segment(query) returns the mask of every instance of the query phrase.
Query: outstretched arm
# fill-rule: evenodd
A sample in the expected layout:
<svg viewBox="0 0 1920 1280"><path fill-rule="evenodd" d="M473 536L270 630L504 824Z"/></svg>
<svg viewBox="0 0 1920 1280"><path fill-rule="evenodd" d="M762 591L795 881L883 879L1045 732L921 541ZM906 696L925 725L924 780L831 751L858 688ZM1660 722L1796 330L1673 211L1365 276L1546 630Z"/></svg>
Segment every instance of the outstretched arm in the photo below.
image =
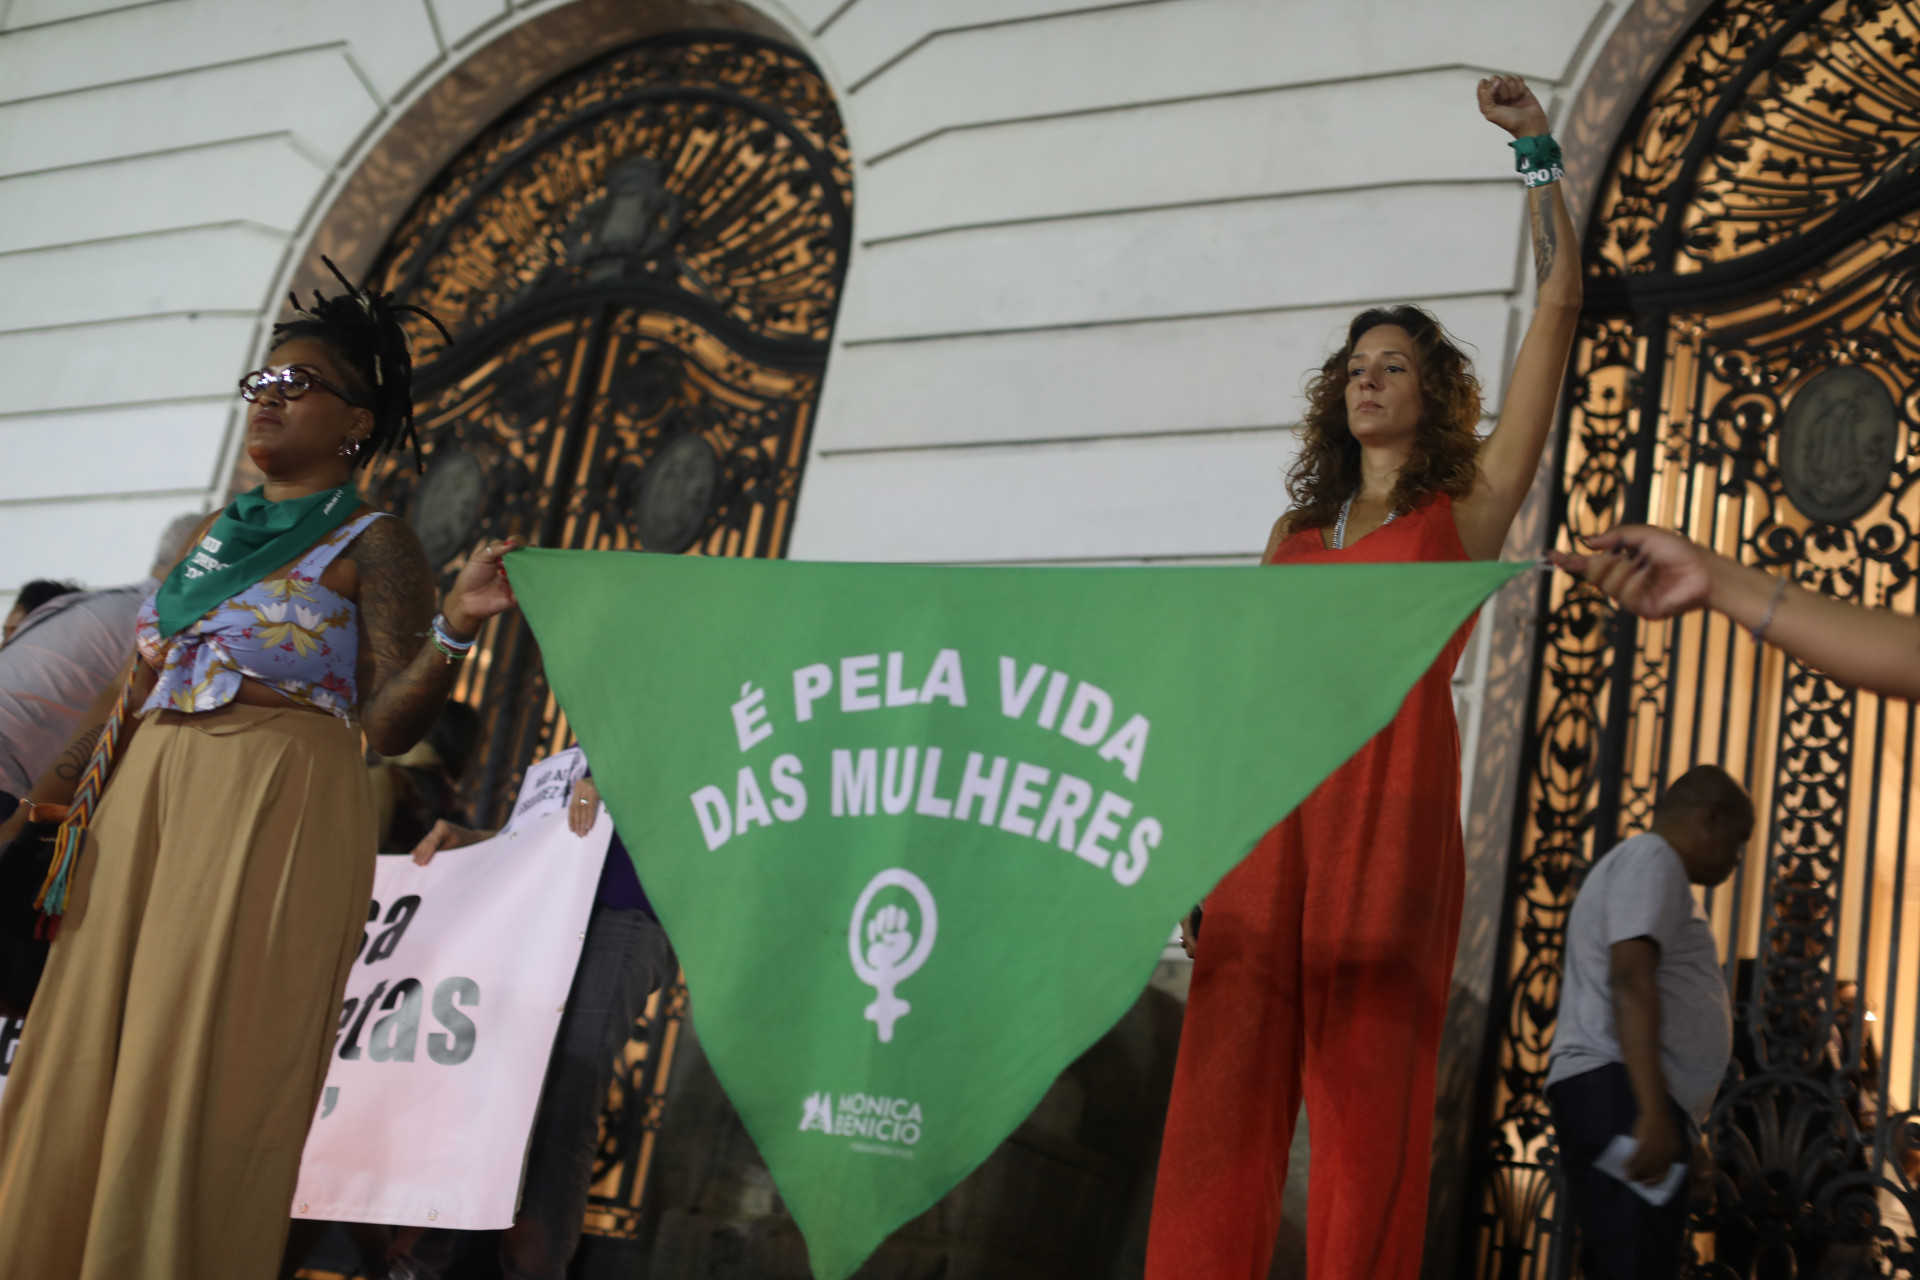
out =
<svg viewBox="0 0 1920 1280"><path fill-rule="evenodd" d="M1557 181L1528 190L1529 216L1538 288L1534 313L1516 359L1495 427L1481 447L1478 478L1472 493L1454 506L1459 530L1469 555L1478 560L1498 557L1510 527L1530 489L1555 418L1561 383L1574 337L1582 294L1580 258L1574 229ZM1517 138L1546 134L1549 125L1544 110L1520 77L1498 76L1479 83L1481 113Z"/></svg>
<svg viewBox="0 0 1920 1280"><path fill-rule="evenodd" d="M1889 696L1920 699L1920 618L1883 609L1867 609L1804 590L1762 570L1740 564L1666 530L1633 524L1588 539L1594 554L1549 553L1555 565L1587 579L1638 616L1661 619L1704 607L1718 610L1799 660L1843 683Z"/></svg>

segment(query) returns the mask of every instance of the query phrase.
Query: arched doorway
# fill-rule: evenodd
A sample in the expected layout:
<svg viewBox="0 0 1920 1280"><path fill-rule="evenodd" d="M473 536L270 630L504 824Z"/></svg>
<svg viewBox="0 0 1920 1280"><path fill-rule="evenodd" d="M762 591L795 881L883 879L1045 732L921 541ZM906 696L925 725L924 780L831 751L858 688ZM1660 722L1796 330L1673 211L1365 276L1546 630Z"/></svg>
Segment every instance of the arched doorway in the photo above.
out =
<svg viewBox="0 0 1920 1280"><path fill-rule="evenodd" d="M1914 1209L1920 949L1920 813L1914 804L1917 721L1910 704L1850 692L1751 640L1721 617L1643 624L1562 575L1552 583L1537 642L1534 697L1492 1026L1484 1150L1470 1223L1466 1275L1565 1276L1571 1263L1542 1090L1556 1012L1566 916L1586 868L1620 839L1646 829L1665 782L1700 761L1726 766L1753 792L1761 819L1745 868L1705 900L1736 996L1736 1058L1708 1126L1722 1161L1717 1208L1695 1215L1696 1275L1884 1274L1914 1269L1911 1228L1896 1223ZM1878 0L1718 0L1682 40L1628 122L1601 187L1586 242L1588 303L1569 381L1551 536L1556 545L1630 520L1654 522L1841 599L1913 611L1920 571L1920 193L1920 10ZM1858 983L1851 1010L1836 989Z"/></svg>
<svg viewBox="0 0 1920 1280"><path fill-rule="evenodd" d="M396 456L368 479L371 500L410 517L446 584L478 538L518 534L542 545L770 557L784 553L849 248L851 164L832 94L800 53L748 35L687 33L650 40L610 55L539 90L470 145L433 183L401 225L371 276L375 284L436 313L453 342L415 321L417 420L433 461L424 478ZM499 812L528 760L565 740L564 717L551 702L526 625L516 618L489 629L458 693L485 715L485 756L466 793L478 816Z"/></svg>
<svg viewBox="0 0 1920 1280"><path fill-rule="evenodd" d="M452 338L414 322L416 417L429 462L422 476L403 455L384 459L366 478L369 500L413 522L445 589L479 540L518 534L542 546L756 557L784 555L850 247L851 156L831 92L805 56L779 43L742 33L684 32L637 42L551 81L493 123L443 170L402 221L370 274L373 285L436 314ZM462 792L473 820L496 826L528 763L570 743L566 718L549 692L531 630L516 614L488 625L453 694L480 711L482 739ZM590 1230L629 1237L636 1223L659 1119L659 1085L685 1009L683 988L657 998L630 1045L605 1116ZM701 620L678 619L694 644Z"/></svg>

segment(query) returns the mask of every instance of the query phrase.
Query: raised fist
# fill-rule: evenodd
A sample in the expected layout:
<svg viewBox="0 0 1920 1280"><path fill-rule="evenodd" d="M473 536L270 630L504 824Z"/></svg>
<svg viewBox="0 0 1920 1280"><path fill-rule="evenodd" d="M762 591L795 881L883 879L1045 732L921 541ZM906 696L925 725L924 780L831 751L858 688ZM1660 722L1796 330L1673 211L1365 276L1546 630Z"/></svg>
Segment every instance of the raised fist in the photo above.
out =
<svg viewBox="0 0 1920 1280"><path fill-rule="evenodd" d="M889 905L884 907L871 918L867 925L868 951L868 963L875 971L883 973L895 968L906 958L914 943L908 914L901 906Z"/></svg>
<svg viewBox="0 0 1920 1280"><path fill-rule="evenodd" d="M1549 128L1547 116L1541 104L1521 77L1501 75L1479 81L1477 92L1479 109L1485 118L1505 129L1516 138L1547 133Z"/></svg>

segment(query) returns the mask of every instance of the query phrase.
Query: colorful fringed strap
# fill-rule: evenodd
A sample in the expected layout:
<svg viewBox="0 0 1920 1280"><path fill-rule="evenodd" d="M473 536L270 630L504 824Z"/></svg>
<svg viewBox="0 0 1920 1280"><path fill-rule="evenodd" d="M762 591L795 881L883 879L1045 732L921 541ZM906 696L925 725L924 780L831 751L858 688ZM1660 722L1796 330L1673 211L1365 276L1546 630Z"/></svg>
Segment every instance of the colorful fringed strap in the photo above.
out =
<svg viewBox="0 0 1920 1280"><path fill-rule="evenodd" d="M43 914L37 932L49 938L57 931L59 917L64 914L68 891L89 822L123 743L135 693L133 678L129 678L104 726L56 838L54 858L34 906Z"/></svg>

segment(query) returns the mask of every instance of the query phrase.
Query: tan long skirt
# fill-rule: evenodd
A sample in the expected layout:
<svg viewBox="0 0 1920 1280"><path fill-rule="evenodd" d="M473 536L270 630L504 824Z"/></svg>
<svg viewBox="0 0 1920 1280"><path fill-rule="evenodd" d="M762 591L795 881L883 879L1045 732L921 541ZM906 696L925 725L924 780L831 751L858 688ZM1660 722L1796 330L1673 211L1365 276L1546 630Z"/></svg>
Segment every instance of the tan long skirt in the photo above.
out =
<svg viewBox="0 0 1920 1280"><path fill-rule="evenodd" d="M375 828L357 734L331 715L233 704L208 714L154 713L137 730L96 812L57 941L25 1027L0 1108L0 1277L16 1280L250 1280L276 1275L302 1151L324 1078L346 977L362 936L373 876Z"/></svg>

